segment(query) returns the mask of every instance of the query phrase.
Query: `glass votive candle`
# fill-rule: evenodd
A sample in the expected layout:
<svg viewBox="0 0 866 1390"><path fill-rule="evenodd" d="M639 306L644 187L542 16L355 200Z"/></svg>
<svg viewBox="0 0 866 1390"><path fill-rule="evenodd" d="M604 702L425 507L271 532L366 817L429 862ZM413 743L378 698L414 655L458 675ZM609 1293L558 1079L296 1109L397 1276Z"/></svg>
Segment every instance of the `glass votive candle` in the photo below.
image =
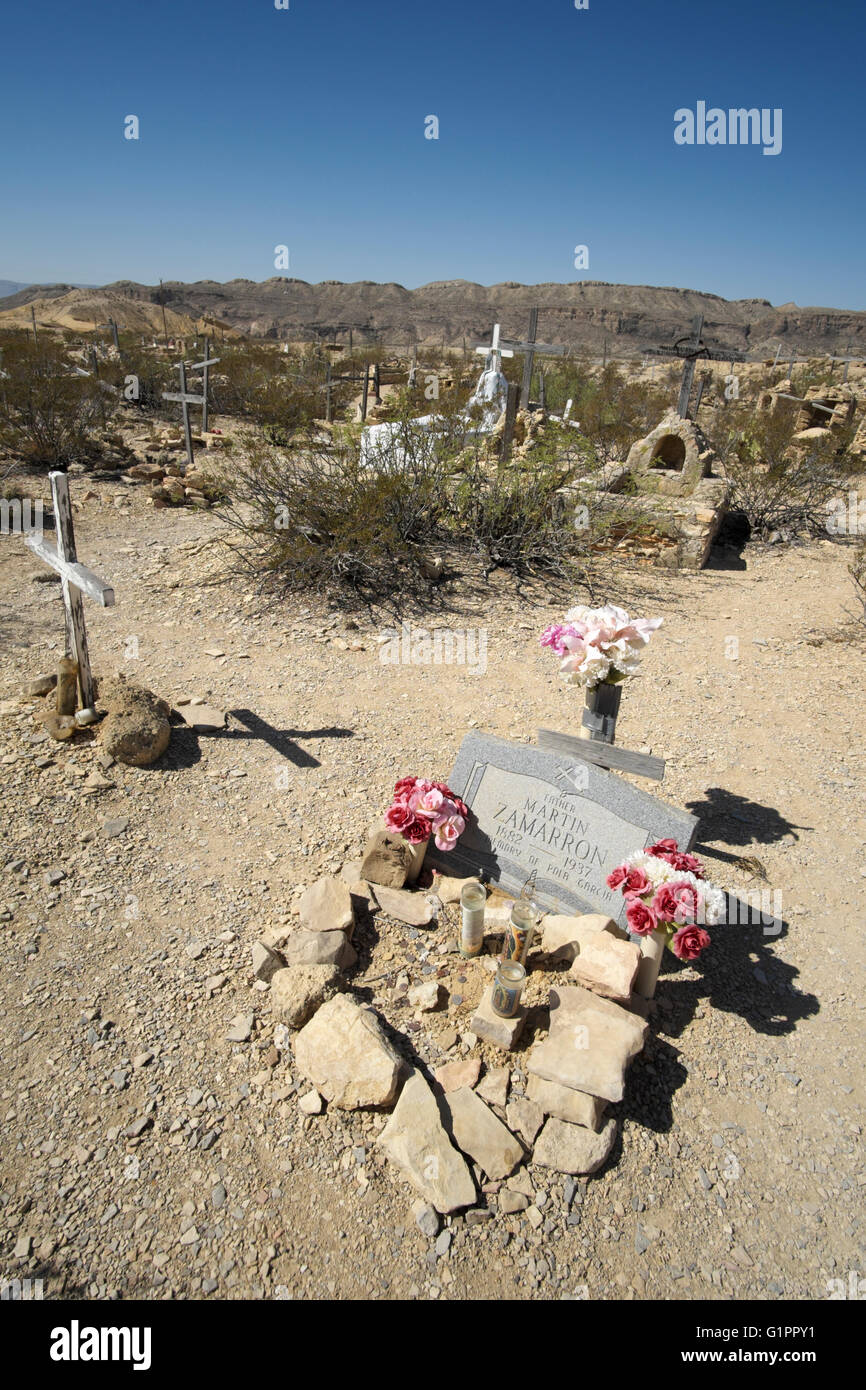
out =
<svg viewBox="0 0 866 1390"><path fill-rule="evenodd" d="M499 966L494 983L491 1001L493 1012L504 1018L512 1018L519 1012L521 997L526 980L526 969L521 963L511 960L503 960Z"/></svg>
<svg viewBox="0 0 866 1390"><path fill-rule="evenodd" d="M464 957L471 958L480 954L483 948L485 908L487 896L485 888L479 883L470 882L463 885L461 889L461 908L462 914L460 944L460 952Z"/></svg>
<svg viewBox="0 0 866 1390"><path fill-rule="evenodd" d="M524 900L518 900L513 905L507 930L501 959L504 962L508 960L516 961L525 966L529 949L537 920L537 913L533 904Z"/></svg>

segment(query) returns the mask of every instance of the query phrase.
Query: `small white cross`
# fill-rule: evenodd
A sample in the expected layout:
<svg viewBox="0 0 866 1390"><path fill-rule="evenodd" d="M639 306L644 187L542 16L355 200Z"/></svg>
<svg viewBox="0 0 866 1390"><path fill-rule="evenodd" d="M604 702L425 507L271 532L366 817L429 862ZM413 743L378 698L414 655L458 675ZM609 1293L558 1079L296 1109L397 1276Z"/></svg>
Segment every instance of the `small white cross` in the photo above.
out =
<svg viewBox="0 0 866 1390"><path fill-rule="evenodd" d="M494 358L493 369L498 369L500 357L514 357L514 352L510 349L500 347L501 335L501 325L497 322L494 326L491 347L480 346L475 349L476 353Z"/></svg>

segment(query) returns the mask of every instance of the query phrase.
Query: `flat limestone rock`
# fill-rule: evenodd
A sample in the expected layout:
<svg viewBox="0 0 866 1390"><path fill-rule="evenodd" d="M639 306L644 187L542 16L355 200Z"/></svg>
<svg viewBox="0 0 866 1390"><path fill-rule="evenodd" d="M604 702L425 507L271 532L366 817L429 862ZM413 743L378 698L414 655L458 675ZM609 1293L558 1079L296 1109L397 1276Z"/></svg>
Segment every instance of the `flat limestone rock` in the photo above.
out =
<svg viewBox="0 0 866 1390"><path fill-rule="evenodd" d="M622 1101L627 1064L642 1048L648 1025L645 1021L614 1003L576 986L550 991L550 1029L548 1038L533 1047L527 1059L527 1069L532 1074L613 1102Z"/></svg>
<svg viewBox="0 0 866 1390"><path fill-rule="evenodd" d="M24 694L28 696L45 696L57 686L57 677L56 673L39 675L29 682L25 687Z"/></svg>
<svg viewBox="0 0 866 1390"><path fill-rule="evenodd" d="M256 941L253 945L251 950L252 962L252 968L255 978L266 982L270 981L275 973L284 967L284 962L278 954L262 941Z"/></svg>
<svg viewBox="0 0 866 1390"><path fill-rule="evenodd" d="M445 1063L434 1070L434 1079L445 1093L462 1088L473 1088L478 1080L481 1064L480 1058L468 1058L468 1059Z"/></svg>
<svg viewBox="0 0 866 1390"><path fill-rule="evenodd" d="M569 1123L556 1118L549 1118L535 1144L533 1159L535 1164L573 1175L588 1175L598 1170L604 1163L612 1150L616 1136L616 1121L610 1118L600 1133L579 1125Z"/></svg>
<svg viewBox="0 0 866 1390"><path fill-rule="evenodd" d="M507 1177L524 1158L524 1150L520 1142L483 1101L467 1086L444 1095L444 1103L450 1115L453 1136L460 1149L472 1158L493 1181Z"/></svg>
<svg viewBox="0 0 866 1390"><path fill-rule="evenodd" d="M470 883L480 886L480 880L474 877L457 878L437 873L434 874L433 889L443 904L451 904L460 903L462 887Z"/></svg>
<svg viewBox="0 0 866 1390"><path fill-rule="evenodd" d="M299 907L301 928L311 932L342 931L351 936L354 928L354 914L349 887L335 876L321 879L305 890L300 900Z"/></svg>
<svg viewBox="0 0 866 1390"><path fill-rule="evenodd" d="M605 1108L605 1102L584 1092L530 1075L528 1079L527 1092L528 1098L547 1115L597 1131L601 1128L602 1118Z"/></svg>
<svg viewBox="0 0 866 1390"><path fill-rule="evenodd" d="M475 1088L478 1095L490 1105L502 1107L506 1106L510 1081L510 1068L505 1066L488 1069L482 1079Z"/></svg>
<svg viewBox="0 0 866 1390"><path fill-rule="evenodd" d="M434 910L423 894L401 889L396 889L373 883L373 890L380 907L387 915L412 926L427 926L433 918Z"/></svg>
<svg viewBox="0 0 866 1390"><path fill-rule="evenodd" d="M594 940L582 942L569 972L570 978L599 995L626 1004L631 995L641 958L640 947L630 941L617 940L607 932L599 932Z"/></svg>
<svg viewBox="0 0 866 1390"><path fill-rule="evenodd" d="M367 882L397 889L404 887L413 858L412 846L401 836L380 828L373 828L367 840L358 878Z"/></svg>
<svg viewBox="0 0 866 1390"><path fill-rule="evenodd" d="M212 706L206 705L190 705L179 710L185 724L195 731L204 732L221 730L225 728L226 717L224 712Z"/></svg>
<svg viewBox="0 0 866 1390"><path fill-rule="evenodd" d="M441 1002L442 988L437 980L423 982L408 989L408 999L411 1006L422 1012L430 1012L436 1010Z"/></svg>
<svg viewBox="0 0 866 1390"><path fill-rule="evenodd" d="M333 965L342 970L350 968L357 961L357 955L345 932L341 930L327 931L309 931L299 927L283 940L281 949L287 965Z"/></svg>
<svg viewBox="0 0 866 1390"><path fill-rule="evenodd" d="M627 933L617 926L613 919L602 914L588 914L573 916L548 914L542 918L540 925L541 945L544 953L565 960L574 960L579 946L592 941L600 931L628 941Z"/></svg>
<svg viewBox="0 0 866 1390"><path fill-rule="evenodd" d="M531 1149L536 1136L544 1124L545 1118L543 1110L529 1098L518 1098L513 1100L508 1104L506 1114L508 1125L512 1131L520 1135L528 1149Z"/></svg>
<svg viewBox="0 0 866 1390"><path fill-rule="evenodd" d="M294 1057L299 1070L331 1104L340 1109L391 1107L396 1099L406 1070L403 1062L386 1037L374 1012L360 1007L346 996L338 994L324 1004L294 1039Z"/></svg>
<svg viewBox="0 0 866 1390"><path fill-rule="evenodd" d="M479 1037L483 1038L504 1050L509 1051L514 1048L522 1030L526 1017L526 1009L521 1007L515 1017L508 1019L502 1018L493 1011L491 1002L493 990L492 984L482 997L470 1024L470 1031Z"/></svg>
<svg viewBox="0 0 866 1390"><path fill-rule="evenodd" d="M273 1012L276 1019L292 1028L301 1028L323 1003L339 972L334 965L293 965L277 970L271 978L271 1000Z"/></svg>
<svg viewBox="0 0 866 1390"><path fill-rule="evenodd" d="M420 1194L440 1213L447 1214L475 1204L477 1196L475 1184L465 1159L453 1146L443 1125L436 1098L418 1070L412 1072L403 1089L396 1107L385 1128L376 1141L397 1165Z"/></svg>

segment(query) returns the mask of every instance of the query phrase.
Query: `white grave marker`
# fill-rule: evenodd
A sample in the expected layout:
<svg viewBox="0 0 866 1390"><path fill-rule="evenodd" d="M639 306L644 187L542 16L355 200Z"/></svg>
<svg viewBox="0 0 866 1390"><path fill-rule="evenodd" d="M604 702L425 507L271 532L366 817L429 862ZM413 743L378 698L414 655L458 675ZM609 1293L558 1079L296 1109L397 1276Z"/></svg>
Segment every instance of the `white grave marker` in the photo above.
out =
<svg viewBox="0 0 866 1390"><path fill-rule="evenodd" d="M83 600L84 594L105 608L115 605L114 588L76 560L77 556L67 475L60 471L49 472L57 536L56 550L40 536L26 536L26 544L37 556L60 574L66 622L65 654L77 662L82 708L92 708L95 699L87 645Z"/></svg>

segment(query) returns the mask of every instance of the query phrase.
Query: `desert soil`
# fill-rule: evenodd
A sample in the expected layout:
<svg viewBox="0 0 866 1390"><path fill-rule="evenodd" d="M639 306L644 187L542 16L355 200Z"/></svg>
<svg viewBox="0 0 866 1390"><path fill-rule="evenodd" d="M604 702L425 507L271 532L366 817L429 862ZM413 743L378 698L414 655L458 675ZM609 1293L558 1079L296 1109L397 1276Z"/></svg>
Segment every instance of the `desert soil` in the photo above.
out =
<svg viewBox="0 0 866 1390"><path fill-rule="evenodd" d="M204 736L176 726L169 751L153 768L109 767L110 788L89 795L81 785L99 756L99 742L53 743L32 721L42 702L17 698L63 652L59 587L14 537L0 541L3 861L0 895L0 1147L0 1275L43 1277L48 1298L818 1298L866 1267L860 1134L863 1121L864 711L864 643L844 610L853 604L844 545L747 548L742 565L677 576L634 566L611 569L605 598L666 621L624 697L616 741L668 759L661 796L701 816L698 845L712 879L731 891L780 891L783 928L721 927L694 968L666 956L645 1051L631 1066L615 1151L601 1173L579 1182L535 1166L518 1174L531 1206L517 1214L447 1219L437 1240L422 1235L409 1213L415 1195L374 1143L386 1116L358 1112L303 1116L290 1052L276 1053L267 994L251 976L250 946L266 927L291 919L301 888L355 858L397 775L446 776L469 727L530 743L538 727L574 729L581 697L563 686L537 632L563 610L560 596L519 596L500 575L431 622L487 629L487 668L382 666L376 639L387 622L296 599L267 608L239 578L217 583L225 563L203 546L220 528L210 513L151 510L142 491L100 482L75 516L80 556L118 592L114 610L86 609L94 670L119 670L173 702L198 697L228 712L227 730ZM378 1009L407 1058L432 1066L463 1055L472 1008L489 974L449 951L455 920L449 908L427 932L374 917L358 922L359 961L346 987ZM433 974L450 995L440 1013L414 1016L405 990ZM526 1047L545 1016L539 1006L512 1061L512 1096L524 1089ZM255 1014L250 1042L227 1041L230 1019ZM471 1052L498 1066L504 1056L476 1045ZM548 977L534 979L532 1002L542 1004Z"/></svg>

